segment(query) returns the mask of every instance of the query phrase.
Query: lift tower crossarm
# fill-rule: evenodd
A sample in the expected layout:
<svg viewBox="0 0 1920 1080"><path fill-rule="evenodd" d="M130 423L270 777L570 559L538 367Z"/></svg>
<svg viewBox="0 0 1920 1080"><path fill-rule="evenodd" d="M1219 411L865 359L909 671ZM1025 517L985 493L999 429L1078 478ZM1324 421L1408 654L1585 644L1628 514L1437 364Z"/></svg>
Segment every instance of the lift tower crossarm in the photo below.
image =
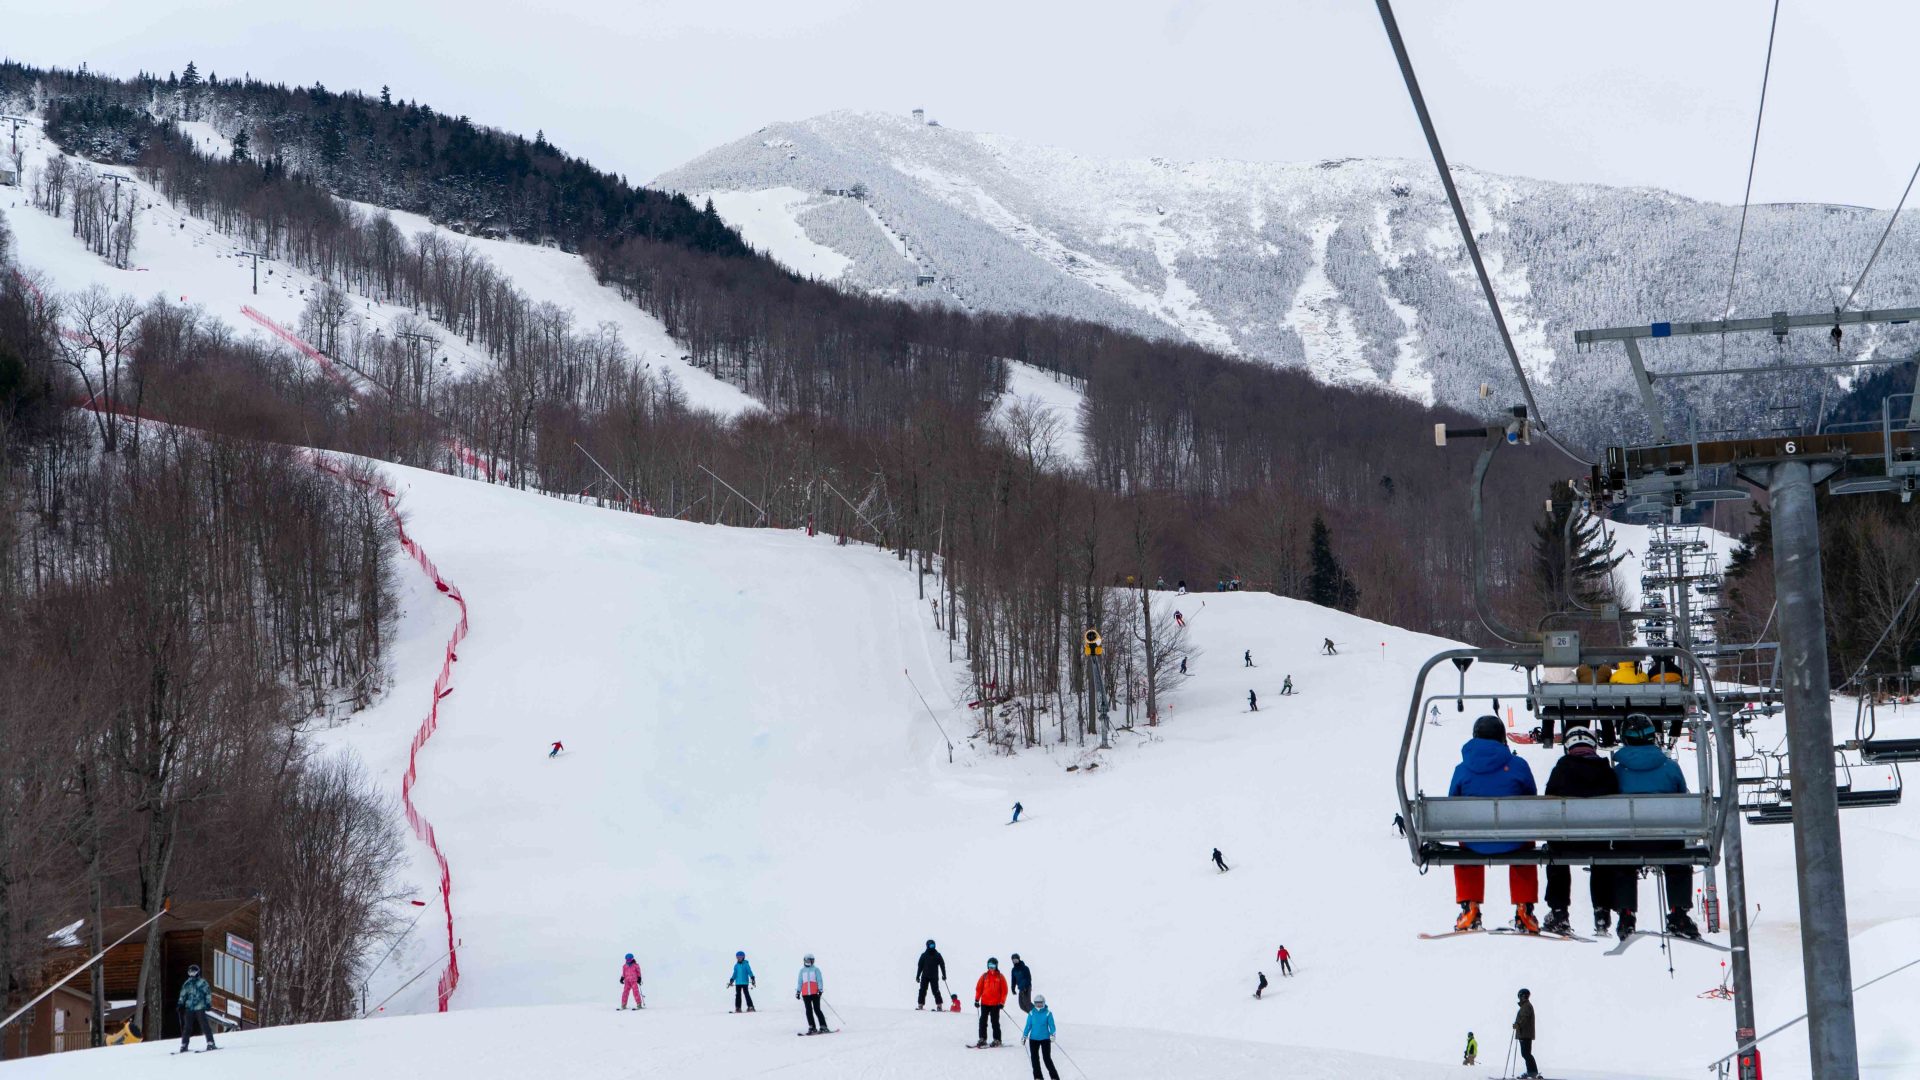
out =
<svg viewBox="0 0 1920 1080"><path fill-rule="evenodd" d="M1702 321L1670 321L1630 326L1577 330L1574 335L1576 344L1587 345L1607 341L1636 341L1656 338L1711 335L1740 332L1767 331L1782 335L1794 328L1827 327L1872 324L1900 324L1920 320L1920 307L1805 314L1774 313L1767 317Z"/></svg>

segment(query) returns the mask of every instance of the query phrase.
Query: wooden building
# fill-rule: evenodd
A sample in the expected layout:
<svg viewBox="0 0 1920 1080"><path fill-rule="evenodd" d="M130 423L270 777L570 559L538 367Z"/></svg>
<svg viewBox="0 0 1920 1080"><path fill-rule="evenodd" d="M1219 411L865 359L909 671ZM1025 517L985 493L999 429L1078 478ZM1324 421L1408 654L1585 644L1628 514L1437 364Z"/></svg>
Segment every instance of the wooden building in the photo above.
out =
<svg viewBox="0 0 1920 1080"><path fill-rule="evenodd" d="M212 988L211 1015L226 1028L257 1025L258 980L255 973L260 907L257 898L177 902L160 921L160 989L164 1020L160 1037L178 1038L179 1022L174 1001L191 965L199 965ZM86 1048L98 1018L93 1015L89 975L83 972L36 1007L33 1015L5 1032L7 1058ZM111 1021L129 1013L123 1004L135 1000L148 935L144 930L110 951L100 963ZM27 998L69 973L91 955L95 933L90 917L64 929L51 941L42 979ZM105 908L100 939L109 944L131 931L149 917L141 908Z"/></svg>

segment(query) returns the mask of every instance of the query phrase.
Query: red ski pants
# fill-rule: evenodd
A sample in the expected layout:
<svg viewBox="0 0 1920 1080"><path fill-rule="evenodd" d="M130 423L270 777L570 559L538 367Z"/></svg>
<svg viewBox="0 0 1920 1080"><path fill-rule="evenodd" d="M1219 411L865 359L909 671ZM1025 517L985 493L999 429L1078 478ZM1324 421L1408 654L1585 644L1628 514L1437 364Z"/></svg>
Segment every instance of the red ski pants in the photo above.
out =
<svg viewBox="0 0 1920 1080"><path fill-rule="evenodd" d="M1516 905L1537 903L1538 898L1538 868L1531 864L1516 864L1508 866L1511 901ZM1455 865L1454 870L1457 902L1483 902L1485 897L1485 867L1477 865Z"/></svg>
<svg viewBox="0 0 1920 1080"><path fill-rule="evenodd" d="M623 983L623 989L620 1004L622 1008L626 1007L630 995L635 1007L641 1007L645 1003L640 989L638 985Z"/></svg>

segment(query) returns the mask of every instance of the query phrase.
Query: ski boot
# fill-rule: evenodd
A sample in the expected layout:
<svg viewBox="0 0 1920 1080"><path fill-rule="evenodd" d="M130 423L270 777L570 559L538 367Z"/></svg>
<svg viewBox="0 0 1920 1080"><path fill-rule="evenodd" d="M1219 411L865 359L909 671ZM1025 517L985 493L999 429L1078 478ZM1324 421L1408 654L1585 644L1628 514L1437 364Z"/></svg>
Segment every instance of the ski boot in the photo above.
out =
<svg viewBox="0 0 1920 1080"><path fill-rule="evenodd" d="M1482 929L1482 923L1479 903L1472 901L1461 901L1460 906L1460 913L1454 925L1454 931L1463 932Z"/></svg>
<svg viewBox="0 0 1920 1080"><path fill-rule="evenodd" d="M1534 914L1532 904L1517 905L1513 923L1513 928L1523 933L1536 934L1541 933L1541 926Z"/></svg>
<svg viewBox="0 0 1920 1080"><path fill-rule="evenodd" d="M1594 926L1596 935L1604 936L1611 931L1611 912L1607 909L1596 909L1594 916Z"/></svg>
<svg viewBox="0 0 1920 1080"><path fill-rule="evenodd" d="M1698 940L1701 936L1699 928L1691 917L1684 911L1677 910L1669 913L1666 923L1667 934Z"/></svg>
<svg viewBox="0 0 1920 1080"><path fill-rule="evenodd" d="M973 1044L973 1048L986 1048L987 1044L983 1039Z"/></svg>
<svg viewBox="0 0 1920 1080"><path fill-rule="evenodd" d="M1003 1044L1001 1040L996 1039L989 1044L989 1047L996 1048L1002 1047Z"/></svg>
<svg viewBox="0 0 1920 1080"><path fill-rule="evenodd" d="M1636 914L1632 912L1621 912L1617 921L1617 937L1623 942L1630 938L1635 931L1637 920Z"/></svg>
<svg viewBox="0 0 1920 1080"><path fill-rule="evenodd" d="M1548 917L1541 925L1542 932L1560 936L1570 936L1572 932L1568 910L1561 908L1550 909Z"/></svg>

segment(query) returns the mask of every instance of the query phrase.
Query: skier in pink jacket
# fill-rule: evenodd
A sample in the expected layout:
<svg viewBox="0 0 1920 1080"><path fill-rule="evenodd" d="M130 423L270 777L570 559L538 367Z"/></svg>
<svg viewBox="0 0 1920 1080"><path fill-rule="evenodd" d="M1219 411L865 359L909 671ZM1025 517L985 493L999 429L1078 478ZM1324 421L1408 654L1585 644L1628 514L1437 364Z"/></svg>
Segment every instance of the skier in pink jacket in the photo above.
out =
<svg viewBox="0 0 1920 1080"><path fill-rule="evenodd" d="M644 998L640 989L642 978L642 972L633 954L629 953L625 957L620 979L623 988L620 1003L620 1010L625 1010L630 995L636 1009L644 1008Z"/></svg>

